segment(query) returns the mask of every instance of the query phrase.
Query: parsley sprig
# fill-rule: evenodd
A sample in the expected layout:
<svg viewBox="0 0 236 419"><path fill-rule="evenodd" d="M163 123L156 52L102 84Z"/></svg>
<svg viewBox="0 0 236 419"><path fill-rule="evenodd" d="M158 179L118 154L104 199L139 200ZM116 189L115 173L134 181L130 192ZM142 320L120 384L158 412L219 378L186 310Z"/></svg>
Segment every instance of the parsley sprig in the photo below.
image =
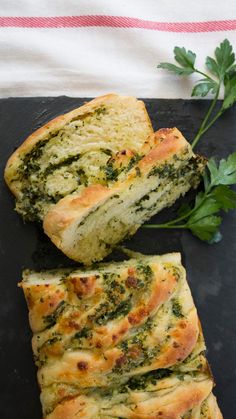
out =
<svg viewBox="0 0 236 419"><path fill-rule="evenodd" d="M214 54L214 58L207 56L205 64L209 74L206 73L200 70L195 67L196 54L189 50L188 51L183 47L174 47L174 58L179 65L164 62L159 64L158 68L166 69L180 76L188 76L194 73L200 74L203 78L197 81L195 86L193 88L191 95L197 97L204 97L210 94L214 95L212 102L192 143L192 148L194 148L202 136L226 110L232 106L236 101L236 70L235 55L232 46L226 38L215 50ZM222 104L218 111L215 110L220 93L222 89L224 91Z"/></svg>
<svg viewBox="0 0 236 419"><path fill-rule="evenodd" d="M219 215L221 210L227 212L228 210L236 208L236 192L231 189L230 185L236 184L236 151L233 154L229 155L227 159L221 159L218 166L214 158L211 158L208 163L203 176L204 184L204 191L199 192L196 196L194 204L192 206L188 204L183 204L179 209L177 218L164 224L149 224L142 226L145 228L188 229L201 240L211 243L217 242L222 238L219 228L223 218Z"/></svg>

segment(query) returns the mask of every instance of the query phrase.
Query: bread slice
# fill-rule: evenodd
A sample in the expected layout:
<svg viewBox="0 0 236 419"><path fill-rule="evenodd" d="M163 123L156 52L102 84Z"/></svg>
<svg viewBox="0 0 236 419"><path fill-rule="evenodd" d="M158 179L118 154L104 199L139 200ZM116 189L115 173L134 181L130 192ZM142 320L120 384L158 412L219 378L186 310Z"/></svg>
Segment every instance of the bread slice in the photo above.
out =
<svg viewBox="0 0 236 419"><path fill-rule="evenodd" d="M31 135L15 152L10 158L5 169L5 180L16 197L16 209L25 219L43 221L44 231L51 239L68 257L88 265L95 261L99 261L112 251L113 247L123 239L134 234L140 225L163 208L172 205L176 199L198 184L204 167L204 161L192 152L191 147L177 129L162 129L154 134L143 102L134 98L111 94L96 99L73 111L55 119Z"/></svg>
<svg viewBox="0 0 236 419"><path fill-rule="evenodd" d="M212 392L213 380L204 354L205 346L197 314L186 279L186 273L181 263L180 254L174 253L161 256L142 256L118 263L102 264L92 269L68 269L39 272L25 271L21 284L28 304L31 328L34 334L32 344L38 371L38 379L41 389L41 400L43 407L44 417L48 419L76 419L80 417L97 419L124 418L158 418L189 419L202 418L217 419L222 417Z"/></svg>
<svg viewBox="0 0 236 419"><path fill-rule="evenodd" d="M27 219L42 221L49 208L66 195L78 192L88 185L97 183L105 185L109 184L116 179L118 173L124 169L124 165L133 164L146 139L153 131L144 103L132 97L120 96L115 93L97 98L74 110L51 121L28 137L25 141L13 154L7 163L5 171L6 182L16 198L16 210ZM109 165L120 151L127 155L119 155L118 160L120 164L119 170L112 170L112 164Z"/></svg>
<svg viewBox="0 0 236 419"><path fill-rule="evenodd" d="M127 173L121 172L117 181L110 186L100 185L92 185L84 189L78 194L69 195L62 199L48 211L44 219L44 230L56 246L62 250L67 256L79 262L88 265L95 261L101 260L112 251L113 247L122 240L134 234L141 225L152 216L164 208L173 204L180 196L185 194L190 188L198 186L205 163L204 159L194 154L189 144L177 129L162 129L151 135L141 149L142 157Z"/></svg>

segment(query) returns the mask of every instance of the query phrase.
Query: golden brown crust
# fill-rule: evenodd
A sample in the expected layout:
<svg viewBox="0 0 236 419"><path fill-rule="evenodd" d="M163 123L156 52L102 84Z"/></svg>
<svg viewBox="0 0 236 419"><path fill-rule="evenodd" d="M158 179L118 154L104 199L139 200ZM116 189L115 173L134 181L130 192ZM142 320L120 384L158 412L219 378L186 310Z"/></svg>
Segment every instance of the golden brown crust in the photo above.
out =
<svg viewBox="0 0 236 419"><path fill-rule="evenodd" d="M67 291L63 287L56 285L51 284L50 286L44 285L35 285L27 286L26 284L22 284L22 285L29 310L29 317L30 325L34 333L41 330L45 327L43 319L53 313L60 303L66 299L67 295Z"/></svg>
<svg viewBox="0 0 236 419"><path fill-rule="evenodd" d="M206 360L203 353L204 343L198 318L185 277L185 271L181 264L179 253L160 256L144 256L121 263L103 264L95 270L70 270L35 273L26 273L21 285L26 296L34 335L32 344L34 353L38 366L38 380L42 391L41 398L46 419L74 419L82 417L95 419L108 418L173 419L194 418L195 412L201 418L200 412L206 412L210 419L222 419L221 415L214 397L210 395L214 383Z"/></svg>
<svg viewBox="0 0 236 419"><path fill-rule="evenodd" d="M70 400L66 400L58 405L53 412L46 416L46 419L79 419L77 418L91 419L95 418L98 411L97 407L95 402L92 403L87 400L86 396L79 396Z"/></svg>
<svg viewBox="0 0 236 419"><path fill-rule="evenodd" d="M149 143L154 143L155 145L143 159L138 163L138 167L141 169L147 170L155 164L157 163L161 163L166 160L167 161L175 154L185 147L190 147L180 131L176 128L162 128L150 136L147 141Z"/></svg>
<svg viewBox="0 0 236 419"><path fill-rule="evenodd" d="M207 380L206 382L200 383L193 382L189 384L180 386L173 394L168 394L162 398L151 401L149 400L139 404L135 410L135 413L130 416L132 419L145 418L157 419L161 418L172 419L177 419L181 417L184 413L202 402L208 395L212 388L212 383Z"/></svg>
<svg viewBox="0 0 236 419"><path fill-rule="evenodd" d="M55 410L50 414L46 416L46 419L76 419L80 418L89 419L93 419L98 412L98 408L95 401L89 401L87 397L81 395L81 396L74 398L70 400L66 400L57 406Z"/></svg>
<svg viewBox="0 0 236 419"><path fill-rule="evenodd" d="M197 341L199 333L197 312L195 308L193 308L186 318L179 320L174 329L170 332L170 336L172 339L172 347L168 345L162 348L162 352L159 361L156 363L154 363L154 368L165 368L173 365L184 360L192 351Z"/></svg>

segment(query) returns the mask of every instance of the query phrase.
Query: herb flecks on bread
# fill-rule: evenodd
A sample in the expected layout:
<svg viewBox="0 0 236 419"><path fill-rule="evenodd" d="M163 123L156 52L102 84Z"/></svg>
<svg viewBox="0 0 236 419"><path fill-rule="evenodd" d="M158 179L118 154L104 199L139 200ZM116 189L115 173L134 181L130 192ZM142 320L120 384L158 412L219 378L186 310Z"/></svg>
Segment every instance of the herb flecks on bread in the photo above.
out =
<svg viewBox="0 0 236 419"><path fill-rule="evenodd" d="M45 232L55 244L59 248L70 258L88 265L95 261L100 261L122 240L133 235L143 222L162 209L171 205L191 188L198 185L204 166L204 161L193 153L190 145L176 128L162 129L154 134L143 102L131 97L125 97L112 94L94 100L67 114L60 116L35 132L21 145L9 159L5 172L5 180L16 198L16 209L25 219L42 221Z"/></svg>
<svg viewBox="0 0 236 419"><path fill-rule="evenodd" d="M69 269L39 272L25 272L21 285L28 303L30 323L34 334L32 344L38 371L38 378L41 389L41 399L45 418L50 419L68 418L73 419L80 417L97 419L120 418L162 418L184 419L205 418L218 419L222 418L215 399L211 392L214 384L204 353L205 346L197 314L186 279L186 274L181 262L179 254L169 254L161 256L142 256L123 262L98 265L92 269Z"/></svg>
<svg viewBox="0 0 236 419"><path fill-rule="evenodd" d="M16 151L8 161L5 173L5 177L8 185L16 197L16 208L26 219L35 220L42 220L50 207L66 195L78 192L88 185L97 184L107 185L116 180L119 173L128 166L134 164L139 155L140 150L148 135L153 132L150 121L143 102L131 97L120 96L113 94L96 99L75 110L58 117L31 135ZM117 157L119 164L115 163Z"/></svg>
<svg viewBox="0 0 236 419"><path fill-rule="evenodd" d="M190 188L198 186L205 163L203 159L193 154L191 147L177 129L162 129L151 135L140 152L144 155L127 173L122 172L115 183L108 186L102 185L95 185L85 188L80 194L68 195L49 210L44 219L44 231L51 239L68 257L88 265L95 261L101 260L112 251L113 247L124 239L133 235L141 225L160 210L173 204L178 198L186 193Z"/></svg>

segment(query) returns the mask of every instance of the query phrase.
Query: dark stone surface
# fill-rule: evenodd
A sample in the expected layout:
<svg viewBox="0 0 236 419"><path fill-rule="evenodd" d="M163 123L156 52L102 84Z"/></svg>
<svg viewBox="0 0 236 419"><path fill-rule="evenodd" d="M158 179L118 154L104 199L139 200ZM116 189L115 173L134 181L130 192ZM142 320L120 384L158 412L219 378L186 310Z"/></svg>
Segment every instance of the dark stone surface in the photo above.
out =
<svg viewBox="0 0 236 419"><path fill-rule="evenodd" d="M208 356L217 384L215 391L225 418L234 419L236 408L235 388L236 374L236 264L235 260L236 250L236 211L225 214L222 227L223 239L220 243L211 246L200 241L187 231L149 230L142 229L127 243L131 249L151 254L178 251L182 254L193 296L199 312L208 348ZM1 266L0 299L0 349L1 369L0 392L1 396L0 411L0 419L41 419L41 408L39 400L39 392L30 344L31 334L29 329L26 306L22 292L17 286L23 268L32 268L37 269L67 265L72 263L55 248L37 226L32 224L25 224L13 209L14 201L1 176L0 233L0 260ZM56 98L13 98L0 100L0 141L1 173L10 154L30 133L55 116L68 111L82 104L85 100L65 97ZM177 126L190 141L193 137L209 104L205 101L162 100L146 100L147 107L155 128ZM202 139L198 150L208 157L213 155L223 157L236 149L235 139L236 135L236 109L231 109L223 116ZM159 221L163 217L174 215L175 207L155 217L152 221Z"/></svg>

